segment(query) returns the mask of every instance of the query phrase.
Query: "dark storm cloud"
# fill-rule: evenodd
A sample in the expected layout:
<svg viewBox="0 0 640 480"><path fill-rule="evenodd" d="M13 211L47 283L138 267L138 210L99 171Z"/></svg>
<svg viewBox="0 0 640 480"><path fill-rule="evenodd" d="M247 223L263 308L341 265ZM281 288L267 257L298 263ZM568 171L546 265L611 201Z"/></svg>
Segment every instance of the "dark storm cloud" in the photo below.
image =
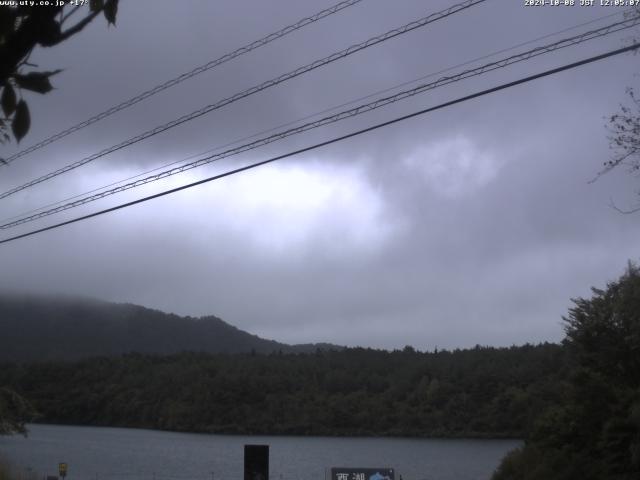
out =
<svg viewBox="0 0 640 480"><path fill-rule="evenodd" d="M90 295L110 300L128 301L183 314L215 314L246 330L288 342L326 341L386 347L413 344L419 348L534 342L561 339L560 317L570 305L570 297L589 294L589 287L617 277L628 258L637 258L638 217L619 215L607 206L611 195L623 206L634 201L634 181L619 171L588 184L609 154L603 116L615 111L635 73L632 56L624 56L475 100L234 178L2 247L3 288ZM492 1L242 101L98 161L5 202L0 211L6 216L137 173L379 90L613 12L604 8L525 8L520 2ZM56 80L58 91L31 100L35 120L27 145L150 87L318 10L331 2L245 2L158 2L122 2L116 30L97 22L68 44L34 55L43 68L66 67ZM328 54L453 3L439 2L365 0L362 4L189 81L3 169L0 184L5 189ZM428 93L385 109L271 146L236 161L258 160L504 82L620 46L625 33ZM142 189L147 193L195 179L235 164L231 161ZM112 199L68 214L65 218L115 203ZM120 202L143 194L136 190L117 198Z"/></svg>

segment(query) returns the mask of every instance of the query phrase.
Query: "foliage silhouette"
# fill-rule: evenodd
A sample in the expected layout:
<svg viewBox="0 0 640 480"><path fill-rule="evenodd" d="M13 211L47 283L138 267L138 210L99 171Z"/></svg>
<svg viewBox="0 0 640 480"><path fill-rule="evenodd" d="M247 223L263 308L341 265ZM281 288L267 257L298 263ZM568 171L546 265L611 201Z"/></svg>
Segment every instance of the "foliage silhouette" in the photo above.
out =
<svg viewBox="0 0 640 480"><path fill-rule="evenodd" d="M28 105L23 96L23 90L44 94L52 90L51 78L61 70L43 71L32 70L25 73L25 69L38 68L29 62L30 53L38 46L47 48L57 45L83 30L95 17L102 13L109 24L115 24L118 0L91 0L86 14L69 27L69 19L79 11L85 9L83 5L72 6L66 5L55 6L53 1L50 6L24 6L19 3L14 6L6 5L0 6L0 90L0 103L4 117L0 119L0 144L11 140L8 130L10 126L14 138L19 142L27 133L30 127L31 121Z"/></svg>
<svg viewBox="0 0 640 480"><path fill-rule="evenodd" d="M506 456L493 480L575 479L592 480L600 479L627 480L640 478L640 268L630 263L627 270L619 280L608 284L604 290L594 288L592 299L576 299L565 320L566 337L563 343L572 367L565 390L559 401L552 405L536 420L524 447Z"/></svg>

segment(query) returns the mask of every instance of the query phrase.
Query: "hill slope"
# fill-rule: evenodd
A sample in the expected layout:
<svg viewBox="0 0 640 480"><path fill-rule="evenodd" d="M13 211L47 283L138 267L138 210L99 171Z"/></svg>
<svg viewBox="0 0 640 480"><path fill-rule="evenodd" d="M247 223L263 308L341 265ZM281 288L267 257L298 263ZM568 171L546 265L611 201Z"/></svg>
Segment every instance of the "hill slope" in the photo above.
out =
<svg viewBox="0 0 640 480"><path fill-rule="evenodd" d="M0 296L0 361L25 361L72 360L95 356L112 356L130 352L164 354L192 351L214 353L244 353L254 351L258 353L285 352L311 352L318 348L330 348L334 346L322 344L289 345L261 338L238 329L216 317L210 316L198 318L184 317L130 304L119 304L83 299L34 297L30 296Z"/></svg>

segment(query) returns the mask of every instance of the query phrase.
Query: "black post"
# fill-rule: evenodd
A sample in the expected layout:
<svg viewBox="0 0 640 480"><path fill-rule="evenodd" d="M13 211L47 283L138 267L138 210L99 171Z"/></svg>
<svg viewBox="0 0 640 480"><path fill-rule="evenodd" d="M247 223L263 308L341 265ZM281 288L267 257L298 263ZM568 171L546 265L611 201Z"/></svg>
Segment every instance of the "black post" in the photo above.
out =
<svg viewBox="0 0 640 480"><path fill-rule="evenodd" d="M269 445L245 445L244 450L244 480L269 480Z"/></svg>

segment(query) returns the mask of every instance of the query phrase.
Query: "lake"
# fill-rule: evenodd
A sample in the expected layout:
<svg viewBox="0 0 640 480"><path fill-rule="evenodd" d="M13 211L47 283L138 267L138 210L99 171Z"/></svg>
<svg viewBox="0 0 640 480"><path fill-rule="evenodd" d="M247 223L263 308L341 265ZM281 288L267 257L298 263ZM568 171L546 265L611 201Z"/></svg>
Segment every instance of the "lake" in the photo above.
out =
<svg viewBox="0 0 640 480"><path fill-rule="evenodd" d="M396 480L402 475L403 480L480 480L488 479L505 453L521 444L518 440L463 440L396 438L362 438L241 436L173 433L149 430L45 425L29 425L29 437L0 437L0 456L23 468L29 468L40 475L48 474L57 475L58 462L68 462L68 480L243 480L243 453L245 444L270 444L270 479L275 480L325 480L325 473L332 467L388 467L396 469Z"/></svg>

